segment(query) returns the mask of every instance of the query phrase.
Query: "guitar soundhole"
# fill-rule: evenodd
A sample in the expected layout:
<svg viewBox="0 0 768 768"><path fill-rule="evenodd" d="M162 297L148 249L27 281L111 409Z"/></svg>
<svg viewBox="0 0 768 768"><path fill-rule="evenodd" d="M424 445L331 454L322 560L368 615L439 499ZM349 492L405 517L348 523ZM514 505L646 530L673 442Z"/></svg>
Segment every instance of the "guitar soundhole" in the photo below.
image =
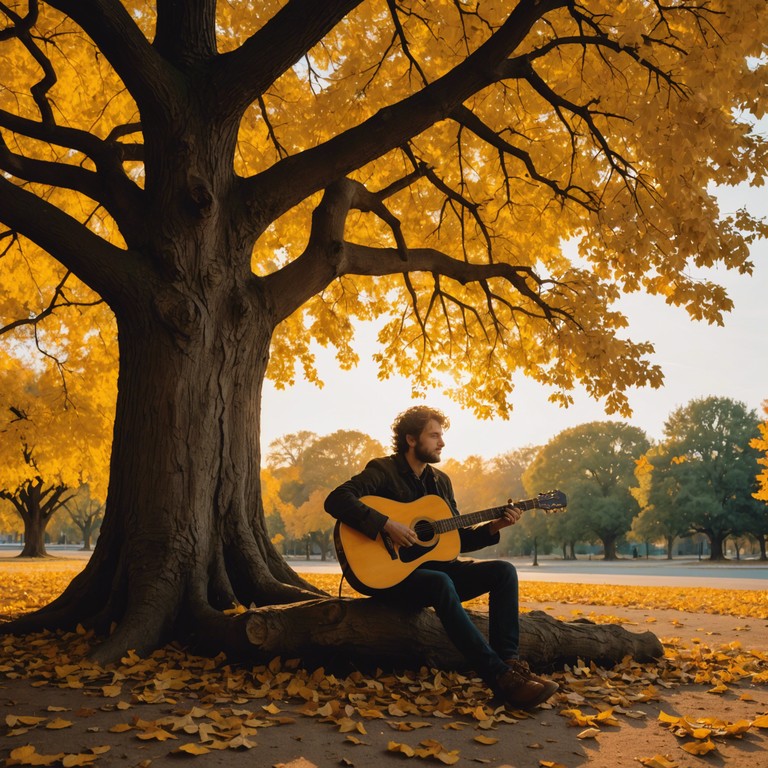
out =
<svg viewBox="0 0 768 768"><path fill-rule="evenodd" d="M434 526L428 520L418 520L413 527L420 542L429 542L434 538L435 534Z"/></svg>

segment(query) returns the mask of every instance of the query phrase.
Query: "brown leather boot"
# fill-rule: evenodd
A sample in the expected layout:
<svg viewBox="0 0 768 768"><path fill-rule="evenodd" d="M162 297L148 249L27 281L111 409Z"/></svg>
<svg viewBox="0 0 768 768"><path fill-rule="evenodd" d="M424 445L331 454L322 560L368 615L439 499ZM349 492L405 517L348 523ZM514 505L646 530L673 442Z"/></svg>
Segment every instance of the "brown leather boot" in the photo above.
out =
<svg viewBox="0 0 768 768"><path fill-rule="evenodd" d="M558 685L547 678L541 677L533 672L527 662L516 658L504 660L504 663L511 668L516 668L520 674L544 685Z"/></svg>
<svg viewBox="0 0 768 768"><path fill-rule="evenodd" d="M526 665L516 659L508 660L509 669L498 677L496 681L497 690L509 705L524 709L531 709L546 701L558 690L559 686L553 681L542 678L533 679Z"/></svg>

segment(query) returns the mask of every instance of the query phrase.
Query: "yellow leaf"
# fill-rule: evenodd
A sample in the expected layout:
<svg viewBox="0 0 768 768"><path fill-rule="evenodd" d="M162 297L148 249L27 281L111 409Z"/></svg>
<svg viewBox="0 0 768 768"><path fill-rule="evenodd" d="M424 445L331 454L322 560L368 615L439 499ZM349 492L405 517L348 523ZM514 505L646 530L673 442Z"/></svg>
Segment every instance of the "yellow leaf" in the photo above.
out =
<svg viewBox="0 0 768 768"><path fill-rule="evenodd" d="M119 723L109 728L109 732L118 733L123 733L128 731L133 730L133 726L129 724L125 723Z"/></svg>
<svg viewBox="0 0 768 768"><path fill-rule="evenodd" d="M588 728L577 734L577 739L584 739L595 738L602 732L597 728Z"/></svg>
<svg viewBox="0 0 768 768"><path fill-rule="evenodd" d="M481 744L488 745L492 745L498 743L499 739L485 736L483 735L479 735L474 737L474 741L475 741Z"/></svg>
<svg viewBox="0 0 768 768"><path fill-rule="evenodd" d="M140 740L153 740L164 741L170 739L175 739L178 737L159 727L138 733L137 736Z"/></svg>
<svg viewBox="0 0 768 768"><path fill-rule="evenodd" d="M405 755L408 757L413 757L415 754L415 750L406 744L393 741L389 741L387 745L387 751L392 752L400 753Z"/></svg>
<svg viewBox="0 0 768 768"><path fill-rule="evenodd" d="M51 765L64 757L63 753L52 755L46 755L37 753L35 747L31 745L26 745L12 750L5 765L22 765L45 766Z"/></svg>
<svg viewBox="0 0 768 768"><path fill-rule="evenodd" d="M705 741L688 742L680 746L682 749L687 752L694 755L704 755L716 749L716 745L710 740Z"/></svg>
<svg viewBox="0 0 768 768"><path fill-rule="evenodd" d="M70 721L59 718L51 721L44 727L47 729L56 730L71 727L73 723Z"/></svg>
<svg viewBox="0 0 768 768"><path fill-rule="evenodd" d="M74 768L77 766L82 766L89 765L95 762L98 757L98 755L92 753L90 754L67 754L62 760L62 764L63 768Z"/></svg>
<svg viewBox="0 0 768 768"><path fill-rule="evenodd" d="M15 727L16 725L33 726L42 722L46 719L45 717L27 716L19 716L10 714L5 717L6 726Z"/></svg>
<svg viewBox="0 0 768 768"><path fill-rule="evenodd" d="M209 753L211 751L206 747L197 743L187 743L171 751L171 754L187 754L196 756Z"/></svg>
<svg viewBox="0 0 768 768"><path fill-rule="evenodd" d="M638 761L647 768L678 768L679 764L669 759L663 755L658 754L649 758L638 758Z"/></svg>

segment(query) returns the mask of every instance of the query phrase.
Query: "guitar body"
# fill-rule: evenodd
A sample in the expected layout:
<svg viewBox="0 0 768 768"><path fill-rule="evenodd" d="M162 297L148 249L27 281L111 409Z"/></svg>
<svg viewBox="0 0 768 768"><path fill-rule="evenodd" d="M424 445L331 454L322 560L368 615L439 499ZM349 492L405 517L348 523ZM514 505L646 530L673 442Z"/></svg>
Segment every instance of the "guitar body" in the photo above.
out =
<svg viewBox="0 0 768 768"><path fill-rule="evenodd" d="M460 551L460 539L458 529L436 534L431 522L452 517L451 509L443 499L436 495L428 495L407 504L376 496L365 496L359 500L392 519L413 528L418 534L420 543L407 547L392 546L394 558L379 534L374 540L345 524L337 521L334 532L334 541L343 573L353 588L365 595L396 585L422 564L429 561L450 561L457 557Z"/></svg>

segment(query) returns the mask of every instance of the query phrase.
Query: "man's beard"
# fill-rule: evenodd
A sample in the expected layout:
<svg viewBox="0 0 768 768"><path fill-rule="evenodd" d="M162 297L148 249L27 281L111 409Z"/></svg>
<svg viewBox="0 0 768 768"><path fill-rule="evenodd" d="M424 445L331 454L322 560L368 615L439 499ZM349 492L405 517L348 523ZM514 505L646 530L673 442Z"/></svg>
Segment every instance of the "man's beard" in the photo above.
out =
<svg viewBox="0 0 768 768"><path fill-rule="evenodd" d="M437 463L441 460L439 451L430 452L419 443L414 446L414 456L420 461L426 463Z"/></svg>

